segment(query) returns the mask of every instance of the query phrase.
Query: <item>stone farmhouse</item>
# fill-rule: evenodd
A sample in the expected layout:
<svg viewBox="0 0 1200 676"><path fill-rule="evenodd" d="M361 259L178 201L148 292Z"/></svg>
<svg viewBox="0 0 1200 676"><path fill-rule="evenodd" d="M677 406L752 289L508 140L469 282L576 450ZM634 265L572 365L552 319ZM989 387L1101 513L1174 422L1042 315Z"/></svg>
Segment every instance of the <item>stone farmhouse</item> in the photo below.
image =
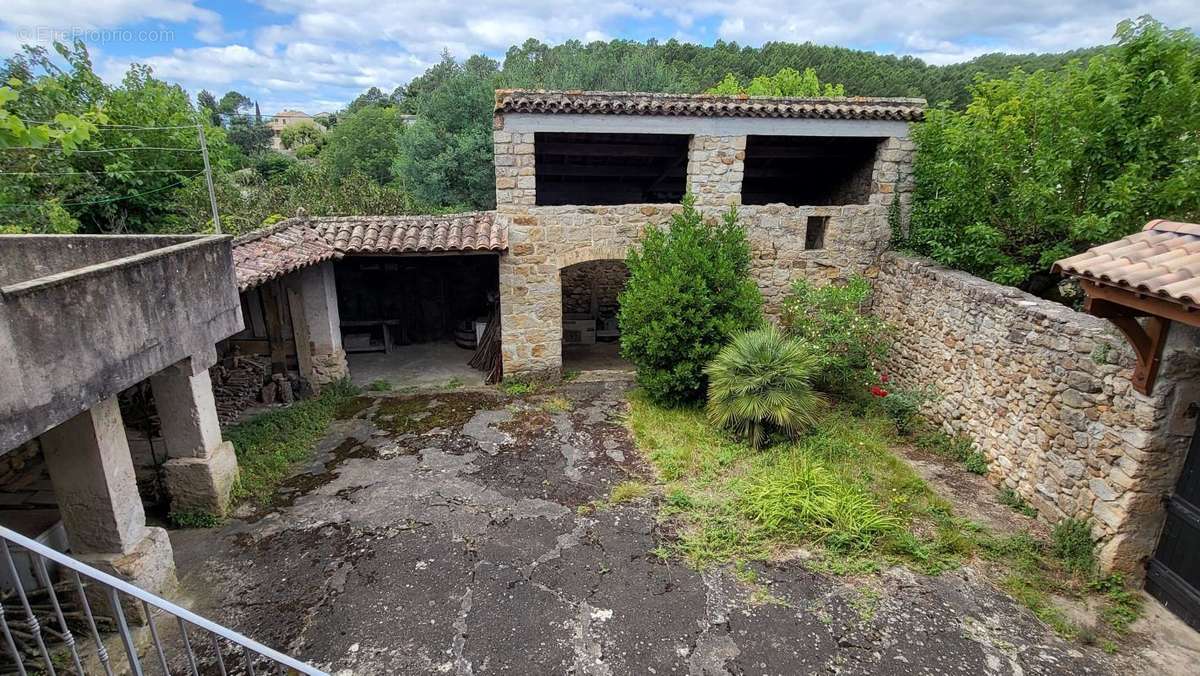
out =
<svg viewBox="0 0 1200 676"><path fill-rule="evenodd" d="M347 376L363 384L382 374L403 385L426 374L477 382L505 377L556 378L569 369L620 366L615 353L617 297L626 277L623 259L645 228L664 226L687 193L709 217L735 206L751 240L754 276L773 314L794 280L834 281L862 274L875 282L874 310L897 328L889 371L902 386L932 386L938 395L924 412L950 433L969 435L989 462L989 480L1026 499L1048 523L1078 517L1091 521L1103 567L1141 577L1148 570L1162 597L1187 597L1200 583L1163 551L1200 532L1182 510L1167 510L1190 451L1195 468L1197 403L1200 399L1200 297L1162 295L1169 307L1116 311L1116 305L1088 304L1092 315L888 250L895 229L905 227L912 187L910 125L923 119L926 102L916 99L782 99L623 93L497 91L493 124L497 207L492 211L430 216L314 217L303 214L228 242L228 238L86 238L105 245L95 256L75 238L28 239L58 263L36 270L4 268L1 345L0 376L21 385L0 392L4 449L39 447L49 473L69 542L76 552L127 558L147 536L140 507L124 507L135 488L115 395L150 378L175 472L170 498L220 511L235 462L222 444L215 418L227 380L216 377L216 403L206 368L256 360L264 374L247 392L282 400ZM1122 247L1113 260L1162 271L1156 256L1170 250L1200 253L1200 226L1161 224L1152 228L1142 256L1131 262ZM1068 260L1061 269L1106 289L1122 284ZM56 320L56 303L75 309L87 332ZM1123 287L1131 299L1158 292L1137 286L1150 276L1134 274ZM1169 283L1192 278L1186 255ZM165 293L162 298L136 294L134 283ZM175 264L193 266L186 277L165 272ZM108 318L137 318L114 328Z"/></svg>
<svg viewBox="0 0 1200 676"><path fill-rule="evenodd" d="M271 135L270 142L273 150L283 150L282 133L287 126L308 122L320 124L320 120L301 111L289 110L283 110L272 116L267 125Z"/></svg>

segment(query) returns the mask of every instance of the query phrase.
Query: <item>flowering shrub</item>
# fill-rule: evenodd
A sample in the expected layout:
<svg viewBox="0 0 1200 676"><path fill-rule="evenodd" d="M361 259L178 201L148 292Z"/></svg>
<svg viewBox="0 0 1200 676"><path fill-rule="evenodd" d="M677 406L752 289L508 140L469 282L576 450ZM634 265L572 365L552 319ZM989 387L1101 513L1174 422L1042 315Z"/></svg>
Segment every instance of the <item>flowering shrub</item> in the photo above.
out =
<svg viewBox="0 0 1200 676"><path fill-rule="evenodd" d="M877 365L886 357L889 347L889 330L885 322L865 311L872 290L869 281L860 277L855 277L843 284L831 284L818 287L804 280L797 281L783 303L782 321L787 333L812 346L819 357L819 364L815 383L819 389L846 397L858 397L871 386L878 384ZM881 386L880 393L871 392L878 397L887 395Z"/></svg>
<svg viewBox="0 0 1200 676"><path fill-rule="evenodd" d="M915 431L920 422L919 414L921 406L932 399L934 395L929 388L916 390L896 389L889 391L880 386L873 386L869 389L873 395L879 398L884 411L893 422L898 433L905 435L910 435ZM882 374L881 383L886 384L888 380L887 374Z"/></svg>

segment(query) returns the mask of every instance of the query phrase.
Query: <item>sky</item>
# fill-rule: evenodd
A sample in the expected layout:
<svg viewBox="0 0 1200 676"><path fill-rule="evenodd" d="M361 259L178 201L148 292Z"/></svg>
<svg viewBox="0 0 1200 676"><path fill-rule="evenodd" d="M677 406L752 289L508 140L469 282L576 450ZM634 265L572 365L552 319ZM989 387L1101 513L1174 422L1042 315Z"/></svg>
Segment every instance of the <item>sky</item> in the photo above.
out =
<svg viewBox="0 0 1200 676"><path fill-rule="evenodd" d="M1200 0L1008 0L917 0L909 3L875 0L811 0L803 3L774 0L694 0L681 4L651 0L475 0L469 3L440 0L69 0L5 0L0 20L0 54L13 54L25 43L50 46L51 41L81 38L87 43L98 73L116 83L133 62L150 64L160 78L180 83L193 94L205 87L219 96L232 88L258 101L264 114L293 108L312 113L337 110L372 85L387 91L412 79L438 60L444 49L458 58L480 53L501 59L507 47L533 37L553 45L568 40L675 39L702 44L723 40L756 46L771 41L811 42L917 57L934 64L958 63L988 52L1036 52L1061 51L1109 42L1118 21L1149 13L1170 26L1200 28Z"/></svg>

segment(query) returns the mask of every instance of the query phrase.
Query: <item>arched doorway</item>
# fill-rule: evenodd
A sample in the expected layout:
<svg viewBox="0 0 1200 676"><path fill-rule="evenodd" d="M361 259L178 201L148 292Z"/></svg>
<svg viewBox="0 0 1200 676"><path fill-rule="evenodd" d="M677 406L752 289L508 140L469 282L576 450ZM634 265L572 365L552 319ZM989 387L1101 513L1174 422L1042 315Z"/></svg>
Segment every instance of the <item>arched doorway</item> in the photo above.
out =
<svg viewBox="0 0 1200 676"><path fill-rule="evenodd" d="M562 314L562 368L564 373L603 370L627 370L632 367L619 354L619 296L629 277L628 269L623 259L602 259L584 261L563 267L560 271Z"/></svg>

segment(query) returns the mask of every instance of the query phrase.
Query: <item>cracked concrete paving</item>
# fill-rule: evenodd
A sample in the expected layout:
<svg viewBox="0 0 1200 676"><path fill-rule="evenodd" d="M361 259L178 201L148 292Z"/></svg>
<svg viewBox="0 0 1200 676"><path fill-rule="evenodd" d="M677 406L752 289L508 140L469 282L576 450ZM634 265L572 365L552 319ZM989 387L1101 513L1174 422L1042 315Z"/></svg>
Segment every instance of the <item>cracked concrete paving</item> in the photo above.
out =
<svg viewBox="0 0 1200 676"><path fill-rule="evenodd" d="M789 561L757 566L759 595L722 568L701 572L650 555L664 538L649 500L584 514L577 507L607 496L616 483L646 472L621 422L627 382L584 382L565 385L553 394L573 404L565 413L546 396L514 400L492 392L466 391L400 397L377 395L351 419L336 422L310 467L283 486L277 508L209 531L175 531L172 536L183 586L200 612L334 673L373 674L955 674L1110 674L1119 670L1099 651L1065 643L969 568L929 578L896 568L867 581L826 577Z"/></svg>

